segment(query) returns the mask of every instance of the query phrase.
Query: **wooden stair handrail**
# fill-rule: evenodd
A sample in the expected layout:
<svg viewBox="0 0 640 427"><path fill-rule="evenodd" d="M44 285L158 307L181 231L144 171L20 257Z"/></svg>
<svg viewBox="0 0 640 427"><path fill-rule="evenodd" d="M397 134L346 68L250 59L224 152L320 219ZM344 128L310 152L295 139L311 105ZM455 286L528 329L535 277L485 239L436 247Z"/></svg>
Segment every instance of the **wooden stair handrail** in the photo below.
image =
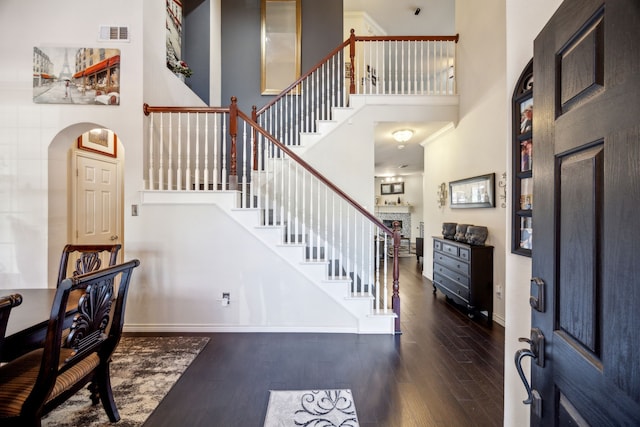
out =
<svg viewBox="0 0 640 427"><path fill-rule="evenodd" d="M379 220L339 188L313 167L262 128L259 124L240 110L238 110L238 115L250 125L259 133L279 148L283 152L299 164L321 182L351 205L364 216L368 218L372 222L385 231L389 236L393 236L393 231L387 227Z"/></svg>
<svg viewBox="0 0 640 427"><path fill-rule="evenodd" d="M188 107L166 106L151 106L145 102L143 105L143 111L146 116L153 112L160 112L183 113L229 113L231 109L230 107Z"/></svg>

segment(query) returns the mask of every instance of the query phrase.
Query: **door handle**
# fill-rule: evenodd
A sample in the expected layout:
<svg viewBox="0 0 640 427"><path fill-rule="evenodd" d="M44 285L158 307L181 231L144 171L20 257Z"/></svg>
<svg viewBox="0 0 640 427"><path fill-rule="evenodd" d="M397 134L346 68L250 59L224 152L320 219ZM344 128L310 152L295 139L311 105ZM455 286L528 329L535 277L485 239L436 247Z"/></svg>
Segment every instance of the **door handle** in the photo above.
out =
<svg viewBox="0 0 640 427"><path fill-rule="evenodd" d="M515 364L519 375L524 385L528 395L527 399L522 402L525 404L532 404L535 398L534 394L539 396L536 390L532 390L532 389L524 374L521 363L524 357L531 357L539 367L544 367L544 336L539 328L531 328L531 338L519 338L518 342L527 342L531 347L517 350L515 354Z"/></svg>
<svg viewBox="0 0 640 427"><path fill-rule="evenodd" d="M112 235L110 238L111 241L114 241L118 239L118 236L116 235Z"/></svg>

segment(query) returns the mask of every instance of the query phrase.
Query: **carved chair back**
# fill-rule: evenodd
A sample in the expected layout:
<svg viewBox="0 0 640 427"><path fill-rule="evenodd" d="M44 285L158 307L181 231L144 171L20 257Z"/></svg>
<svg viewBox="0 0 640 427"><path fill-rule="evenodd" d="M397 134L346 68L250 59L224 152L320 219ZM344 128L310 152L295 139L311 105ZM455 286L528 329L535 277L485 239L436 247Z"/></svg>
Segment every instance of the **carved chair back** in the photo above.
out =
<svg viewBox="0 0 640 427"><path fill-rule="evenodd" d="M124 322L125 307L132 271L140 263L136 259L128 262L62 280L57 289L50 315L44 347L33 351L10 362L0 368L0 416L16 425L39 425L39 418L65 401L85 385L91 381L92 399L96 404L99 398L112 423L120 419L110 386L109 369L110 358L120 339ZM76 313L69 314L68 301L71 292L81 292ZM69 333L65 338L63 333L65 322L72 314L73 318Z"/></svg>
<svg viewBox="0 0 640 427"><path fill-rule="evenodd" d="M108 261L108 266L112 266L116 264L118 253L121 248L121 244L89 245L75 245L67 244L63 249L59 267L57 283L59 285L65 278L87 273L107 266L103 264ZM68 265L71 260L73 265Z"/></svg>

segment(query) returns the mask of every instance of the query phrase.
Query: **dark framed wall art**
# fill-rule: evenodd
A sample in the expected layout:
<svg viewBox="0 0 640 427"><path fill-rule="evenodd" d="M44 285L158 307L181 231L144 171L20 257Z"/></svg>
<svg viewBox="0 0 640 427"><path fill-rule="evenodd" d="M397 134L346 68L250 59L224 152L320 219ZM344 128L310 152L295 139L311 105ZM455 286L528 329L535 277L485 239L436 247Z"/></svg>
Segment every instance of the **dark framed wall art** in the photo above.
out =
<svg viewBox="0 0 640 427"><path fill-rule="evenodd" d="M488 208L495 207L495 173L488 174L449 182L450 208Z"/></svg>
<svg viewBox="0 0 640 427"><path fill-rule="evenodd" d="M398 182L396 183L382 183L381 186L381 195L400 194L404 194L404 182Z"/></svg>

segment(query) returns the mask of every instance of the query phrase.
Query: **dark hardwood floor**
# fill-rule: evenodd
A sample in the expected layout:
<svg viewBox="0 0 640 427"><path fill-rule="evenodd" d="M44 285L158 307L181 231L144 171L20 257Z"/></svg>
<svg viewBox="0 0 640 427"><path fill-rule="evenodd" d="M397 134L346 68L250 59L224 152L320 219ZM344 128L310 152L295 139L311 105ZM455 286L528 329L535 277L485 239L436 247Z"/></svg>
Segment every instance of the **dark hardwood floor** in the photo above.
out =
<svg viewBox="0 0 640 427"><path fill-rule="evenodd" d="M403 334L398 336L382 335L265 333L210 333L211 340L148 419L144 426L190 426L259 427L263 425L271 389L289 390L304 389L347 388L352 390L360 425L373 427L474 426L502 426L503 412L503 373L504 329L496 324L489 328L483 319L470 319L462 312L447 302L441 293L433 295L431 283L422 277L420 264L413 258L401 258L401 323Z"/></svg>

